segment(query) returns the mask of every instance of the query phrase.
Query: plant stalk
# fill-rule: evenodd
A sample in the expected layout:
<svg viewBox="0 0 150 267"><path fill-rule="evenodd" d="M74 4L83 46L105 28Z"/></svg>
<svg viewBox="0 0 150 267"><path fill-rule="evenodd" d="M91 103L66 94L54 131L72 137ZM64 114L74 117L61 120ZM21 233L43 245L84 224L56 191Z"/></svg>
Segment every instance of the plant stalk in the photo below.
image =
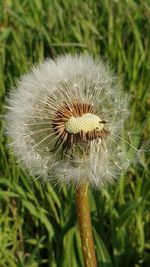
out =
<svg viewBox="0 0 150 267"><path fill-rule="evenodd" d="M96 255L95 253L93 237L91 221L89 205L88 198L88 185L85 183L77 186L76 193L76 201L77 205L78 219L80 231L81 240L83 256L84 260L85 267L97 267Z"/></svg>

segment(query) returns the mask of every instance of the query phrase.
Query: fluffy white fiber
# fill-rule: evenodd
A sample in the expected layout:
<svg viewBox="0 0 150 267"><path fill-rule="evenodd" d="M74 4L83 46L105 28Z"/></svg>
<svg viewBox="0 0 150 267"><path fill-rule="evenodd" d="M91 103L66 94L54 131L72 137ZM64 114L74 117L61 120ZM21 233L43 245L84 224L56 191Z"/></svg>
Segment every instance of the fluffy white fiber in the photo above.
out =
<svg viewBox="0 0 150 267"><path fill-rule="evenodd" d="M107 65L100 61L95 61L92 57L83 55L66 55L57 57L55 61L48 59L42 64L35 66L28 74L23 76L18 83L17 87L9 97L7 120L7 131L12 140L13 149L19 161L35 176L48 179L52 181L60 181L79 183L86 179L93 187L98 187L117 178L121 170L127 167L129 163L125 149L124 143L120 137L121 132L124 127L124 122L128 114L128 98L120 86L115 77L109 69ZM79 147L82 151L82 144L75 144L73 150L77 151L72 156L66 155L62 156L61 145L57 150L55 144L57 138L52 126L52 118L64 103L72 103L75 101L81 103L88 103L94 106L96 112L102 120L107 121L107 128L109 135L103 139L99 138L88 142L88 153L77 153Z"/></svg>

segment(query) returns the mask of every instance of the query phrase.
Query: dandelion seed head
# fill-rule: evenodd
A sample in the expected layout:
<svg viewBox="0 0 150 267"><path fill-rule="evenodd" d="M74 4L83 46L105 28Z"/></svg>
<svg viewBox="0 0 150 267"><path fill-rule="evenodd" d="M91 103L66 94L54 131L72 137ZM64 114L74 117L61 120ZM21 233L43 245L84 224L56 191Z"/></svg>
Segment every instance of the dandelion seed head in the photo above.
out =
<svg viewBox="0 0 150 267"><path fill-rule="evenodd" d="M65 182L69 184L72 182L76 184L82 182L86 179L93 187L98 187L117 178L120 171L129 164L127 157L125 146L121 144L124 142L120 137L125 121L129 114L128 107L129 98L123 91L122 87L114 75L110 70L108 65L89 56L79 55L66 55L55 58L55 61L48 59L43 63L33 67L31 71L20 79L17 84L17 88L10 95L8 102L8 112L6 116L7 122L7 131L12 140L12 147L19 161L35 176L53 180L55 175L56 182Z"/></svg>

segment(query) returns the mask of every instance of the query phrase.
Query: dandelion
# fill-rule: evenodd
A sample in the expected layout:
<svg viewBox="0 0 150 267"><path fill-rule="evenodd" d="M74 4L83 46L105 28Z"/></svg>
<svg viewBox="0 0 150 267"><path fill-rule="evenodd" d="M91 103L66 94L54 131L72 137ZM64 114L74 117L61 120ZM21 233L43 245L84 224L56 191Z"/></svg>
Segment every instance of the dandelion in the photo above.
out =
<svg viewBox="0 0 150 267"><path fill-rule="evenodd" d="M122 90L114 75L110 71L107 65L100 62L94 61L90 56L66 56L58 57L55 61L47 59L44 63L33 68L29 74L23 76L18 83L17 88L10 96L9 101L9 111L7 116L8 124L7 130L12 139L12 143L16 156L33 175L53 180L55 173L55 179L66 182L70 184L72 182L76 184L80 183L85 179L91 186L98 187L108 182L110 182L117 178L117 170L123 169L126 164L127 160L125 149L121 144L120 134L124 126L124 122L128 114L128 98Z"/></svg>
<svg viewBox="0 0 150 267"><path fill-rule="evenodd" d="M124 128L126 118L129 114L128 109L128 97L123 91L119 83L114 75L109 69L108 65L95 60L91 56L77 55L68 55L58 57L55 61L48 59L42 64L35 66L29 74L23 76L18 83L17 88L10 96L9 100L7 119L8 123L7 130L12 139L12 144L15 154L25 167L35 176L57 182L65 182L69 184L74 183L77 187L77 201L83 251L86 266L96 266L96 259L94 255L94 249L88 248L92 246L92 231L90 234L90 220L87 202L87 184L93 187L100 187L108 182L111 182L118 177L119 171L127 168L130 163L125 150L124 139L121 134Z"/></svg>

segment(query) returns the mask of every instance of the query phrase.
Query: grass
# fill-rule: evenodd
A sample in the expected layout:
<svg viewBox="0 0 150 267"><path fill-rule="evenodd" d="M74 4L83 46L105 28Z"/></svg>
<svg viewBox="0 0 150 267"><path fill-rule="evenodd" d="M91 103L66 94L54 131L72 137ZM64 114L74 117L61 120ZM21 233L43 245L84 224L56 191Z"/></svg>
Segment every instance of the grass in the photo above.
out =
<svg viewBox="0 0 150 267"><path fill-rule="evenodd" d="M42 0L1 0L0 5L1 9L0 20L1 31L0 36L0 65L1 69L0 74L1 117L0 148L1 155L0 162L0 267L82 267L83 263L80 240L77 225L77 220L74 193L74 187L68 190L65 186L60 190L47 184L43 188L39 182L32 182L26 173L18 167L7 146L7 141L4 132L5 97L21 75L29 70L33 63L43 61L46 56L54 57L59 53L76 52L89 53L96 57L100 56L105 59L109 59L110 63L123 80L125 90L131 93L131 105L132 117L130 121L134 128L136 135L132 137L137 146L148 140L150 131L149 120L150 95L149 91L150 53L149 47L150 43L150 2L146 0L139 1L131 0L127 1L107 0L103 1L89 0L84 1L74 0ZM133 164L127 172L122 174L116 186L104 188L102 190L90 192L90 203L97 257L100 267L150 267L150 183L149 158L147 153L143 153L141 164Z"/></svg>

